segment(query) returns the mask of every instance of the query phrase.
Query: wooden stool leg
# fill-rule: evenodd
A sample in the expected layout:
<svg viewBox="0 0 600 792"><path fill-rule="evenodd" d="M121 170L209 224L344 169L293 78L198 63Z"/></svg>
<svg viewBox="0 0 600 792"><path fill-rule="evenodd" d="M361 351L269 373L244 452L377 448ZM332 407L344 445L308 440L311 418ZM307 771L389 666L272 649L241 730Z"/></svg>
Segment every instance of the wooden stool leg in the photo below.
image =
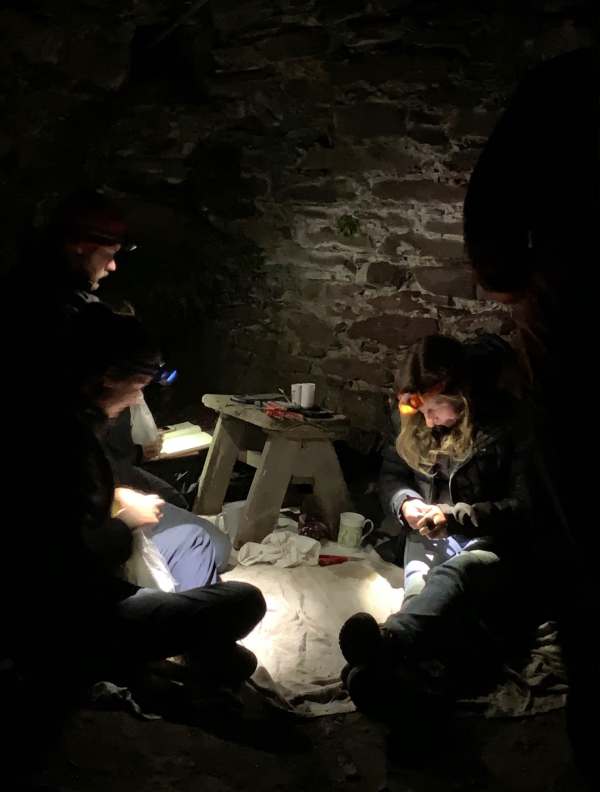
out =
<svg viewBox="0 0 600 792"><path fill-rule="evenodd" d="M352 509L352 503L334 446L329 440L321 442L313 442L307 450L309 454L310 464L314 481L313 494L324 521L330 528L332 539L336 540L339 524L339 517L341 512Z"/></svg>
<svg viewBox="0 0 600 792"><path fill-rule="evenodd" d="M242 512L239 531L235 543L236 548L249 541L260 542L275 527L290 479L295 458L301 443L271 434L265 444L262 455L251 486L246 505Z"/></svg>
<svg viewBox="0 0 600 792"><path fill-rule="evenodd" d="M194 514L216 514L221 511L236 459L241 446L244 432L244 426L243 422L220 414L216 427L212 442L199 480L198 489L193 508Z"/></svg>

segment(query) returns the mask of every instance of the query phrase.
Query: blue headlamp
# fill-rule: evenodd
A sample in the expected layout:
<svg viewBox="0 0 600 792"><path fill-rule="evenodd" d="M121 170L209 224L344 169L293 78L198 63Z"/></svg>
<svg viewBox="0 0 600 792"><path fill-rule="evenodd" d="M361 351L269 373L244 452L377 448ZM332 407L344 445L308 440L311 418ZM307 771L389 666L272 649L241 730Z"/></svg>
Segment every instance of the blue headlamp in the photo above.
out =
<svg viewBox="0 0 600 792"><path fill-rule="evenodd" d="M167 367L166 364L161 364L153 376L153 382L157 383L163 386L171 385L176 379L178 374L177 369L172 369Z"/></svg>

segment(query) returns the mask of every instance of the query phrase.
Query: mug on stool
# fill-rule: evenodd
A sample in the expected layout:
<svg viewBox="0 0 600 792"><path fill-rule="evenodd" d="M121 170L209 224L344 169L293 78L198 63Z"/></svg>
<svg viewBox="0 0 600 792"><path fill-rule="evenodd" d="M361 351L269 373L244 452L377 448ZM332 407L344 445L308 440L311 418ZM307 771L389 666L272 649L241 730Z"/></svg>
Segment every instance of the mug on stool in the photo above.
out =
<svg viewBox="0 0 600 792"><path fill-rule="evenodd" d="M340 520L338 538L338 544L351 548L356 549L360 548L364 540L374 530L374 524L372 520L366 519L362 514L351 512L344 512L340 514Z"/></svg>

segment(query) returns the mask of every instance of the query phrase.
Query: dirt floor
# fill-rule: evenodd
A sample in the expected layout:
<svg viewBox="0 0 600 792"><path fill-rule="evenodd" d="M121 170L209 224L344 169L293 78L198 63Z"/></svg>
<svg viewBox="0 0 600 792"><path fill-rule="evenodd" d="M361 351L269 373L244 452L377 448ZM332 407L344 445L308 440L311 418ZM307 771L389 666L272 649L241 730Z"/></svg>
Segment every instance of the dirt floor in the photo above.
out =
<svg viewBox="0 0 600 792"><path fill-rule="evenodd" d="M53 755L47 781L74 792L229 792L239 790L307 792L344 789L360 792L460 792L583 792L587 789L573 767L564 732L564 714L560 711L528 719L496 721L467 718L458 721L453 735L437 735L432 723L431 760L425 767L409 769L395 761L393 749L386 750L385 734L357 713L302 721L267 709L255 693L247 691L242 714L212 726L140 720L125 712L85 710L76 716L66 732L63 746ZM434 758L452 737L452 748L436 766Z"/></svg>
<svg viewBox="0 0 600 792"><path fill-rule="evenodd" d="M424 767L408 769L398 758L398 751L387 744L384 732L357 713L306 720L289 717L267 707L255 692L245 689L243 714L224 718L220 724L206 722L206 717L187 717L184 723L170 720L144 721L124 712L85 710L74 717L66 732L62 746L55 751L45 780L69 792L228 792L247 789L256 792L315 792L343 789L359 792L550 792L590 792L573 767L566 738L563 711L519 720L486 720L466 717L457 721L452 734L438 734L434 723L431 730L431 759ZM360 510L377 520L375 498L365 499L366 485L359 477L351 489ZM243 477L229 489L228 500L243 498L249 482ZM198 470L188 477L195 480Z"/></svg>

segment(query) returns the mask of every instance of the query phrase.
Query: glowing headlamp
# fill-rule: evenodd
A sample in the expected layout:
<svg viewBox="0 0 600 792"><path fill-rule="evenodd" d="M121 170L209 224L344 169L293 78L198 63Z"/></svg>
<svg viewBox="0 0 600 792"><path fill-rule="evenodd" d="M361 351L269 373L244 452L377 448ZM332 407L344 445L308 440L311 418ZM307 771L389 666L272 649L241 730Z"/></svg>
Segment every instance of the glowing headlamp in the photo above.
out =
<svg viewBox="0 0 600 792"><path fill-rule="evenodd" d="M166 364L162 364L155 373L153 377L153 382L157 383L161 385L165 386L169 385L173 383L177 377L178 373L176 369L167 368Z"/></svg>
<svg viewBox="0 0 600 792"><path fill-rule="evenodd" d="M405 393L400 396L398 404L398 408L401 415L415 415L424 404L424 397L430 397L443 393L447 382L443 381L426 391L424 394L416 393L411 394Z"/></svg>
<svg viewBox="0 0 600 792"><path fill-rule="evenodd" d="M411 394L406 401L399 401L398 408L401 415L414 415L423 404L423 400L419 394Z"/></svg>

